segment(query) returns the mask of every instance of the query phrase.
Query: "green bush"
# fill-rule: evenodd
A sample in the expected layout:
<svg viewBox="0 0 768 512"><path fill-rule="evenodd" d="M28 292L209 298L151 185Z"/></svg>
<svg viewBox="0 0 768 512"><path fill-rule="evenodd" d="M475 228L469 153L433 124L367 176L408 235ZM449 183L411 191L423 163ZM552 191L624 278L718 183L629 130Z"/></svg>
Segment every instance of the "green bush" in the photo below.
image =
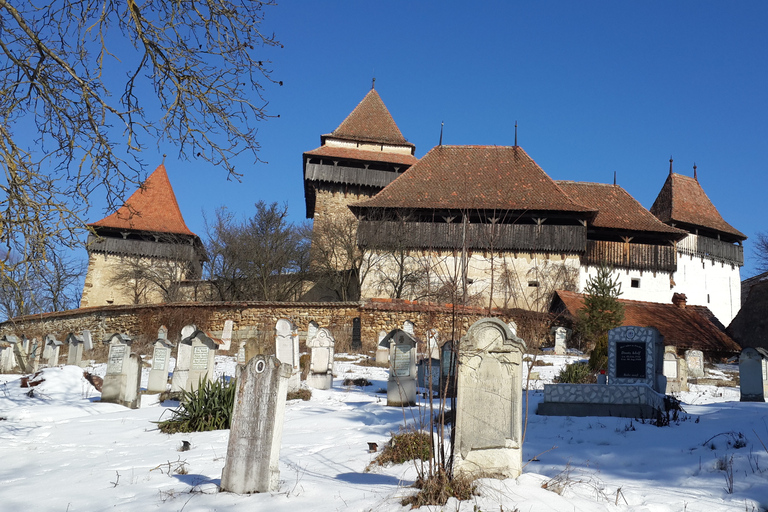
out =
<svg viewBox="0 0 768 512"><path fill-rule="evenodd" d="M608 353L608 335L605 334L598 337L595 346L590 355L589 363L589 367L592 372L596 372L607 369Z"/></svg>
<svg viewBox="0 0 768 512"><path fill-rule="evenodd" d="M226 384L223 380L209 381L201 383L197 390L183 392L180 402L179 408L173 411L173 418L158 423L159 428L163 433L196 432L229 429L233 409L236 390L235 379Z"/></svg>
<svg viewBox="0 0 768 512"><path fill-rule="evenodd" d="M590 369L588 365L583 362L578 362L569 364L562 368L559 375L554 379L558 383L583 384L596 382L596 378Z"/></svg>

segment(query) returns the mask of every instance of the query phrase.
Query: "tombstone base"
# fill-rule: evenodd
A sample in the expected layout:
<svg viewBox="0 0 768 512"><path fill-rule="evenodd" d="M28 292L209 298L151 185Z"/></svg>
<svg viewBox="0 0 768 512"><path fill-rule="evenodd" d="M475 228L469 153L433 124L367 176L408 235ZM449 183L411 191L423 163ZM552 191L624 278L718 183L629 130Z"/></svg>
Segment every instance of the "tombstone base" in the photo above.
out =
<svg viewBox="0 0 768 512"><path fill-rule="evenodd" d="M417 387L417 383L415 379L403 379L399 380L390 380L387 384L387 406L397 406L399 407L416 405Z"/></svg>
<svg viewBox="0 0 768 512"><path fill-rule="evenodd" d="M742 394L740 400L742 402L765 402L764 396L759 394L751 395Z"/></svg>
<svg viewBox="0 0 768 512"><path fill-rule="evenodd" d="M466 458L459 453L455 455L456 459L453 467L455 474L463 474L471 476L477 476L487 474L499 475L499 478L516 478L522 474L522 463L521 450L519 446L509 446L503 447L484 449L472 449L466 454Z"/></svg>
<svg viewBox="0 0 768 512"><path fill-rule="evenodd" d="M389 362L389 348L381 347L376 350L375 363L380 364L387 365Z"/></svg>
<svg viewBox="0 0 768 512"><path fill-rule="evenodd" d="M550 416L574 416L578 417L595 416L607 416L652 419L665 412L665 406L664 395L657 393L649 386L644 384L632 385L569 384L568 384L550 384L544 386L545 398L539 405L535 414Z"/></svg>
<svg viewBox="0 0 768 512"><path fill-rule="evenodd" d="M181 392L187 390L187 383L189 375L189 369L174 369L172 377L172 383L171 392Z"/></svg>
<svg viewBox="0 0 768 512"><path fill-rule="evenodd" d="M301 390L301 382L299 373L293 373L288 380L287 385L287 393L293 393L297 392Z"/></svg>
<svg viewBox="0 0 768 512"><path fill-rule="evenodd" d="M162 393L168 391L168 373L165 371L159 371L151 370L148 375L147 392L150 393Z"/></svg>
<svg viewBox="0 0 768 512"><path fill-rule="evenodd" d="M310 373L307 377L307 385L311 388L321 390L327 390L332 388L333 376L331 373L323 374L318 374Z"/></svg>

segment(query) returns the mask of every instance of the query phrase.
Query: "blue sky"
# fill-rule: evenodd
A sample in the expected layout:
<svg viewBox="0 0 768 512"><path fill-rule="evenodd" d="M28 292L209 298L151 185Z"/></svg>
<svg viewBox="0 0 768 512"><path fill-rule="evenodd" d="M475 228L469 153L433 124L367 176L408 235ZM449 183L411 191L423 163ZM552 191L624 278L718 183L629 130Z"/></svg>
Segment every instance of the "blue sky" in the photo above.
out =
<svg viewBox="0 0 768 512"><path fill-rule="evenodd" d="M444 143L513 145L515 119L519 124L519 143L552 178L611 183L616 171L619 184L649 209L664 182L673 156L675 172L690 175L695 161L700 183L725 220L751 238L745 244L746 263L741 277L755 274L751 242L758 231L768 231L765 209L768 127L768 1L726 2L635 2L543 1L529 2L379 1L286 1L268 9L263 29L274 32L285 48L265 50L264 56L273 62L273 77L285 85L267 85L268 113L281 116L259 124L262 165L243 157L238 169L245 174L241 183L226 180L225 172L197 162L179 160L173 147L152 148L144 154L151 172L155 150L158 165L167 152L166 166L188 227L204 237L203 213L224 205L244 216L253 214L255 201L287 203L293 222L305 219L301 153L319 147L321 134L332 132L366 94L375 75L377 89L405 137L416 145L416 157L422 156L438 142L441 121L445 122Z"/></svg>

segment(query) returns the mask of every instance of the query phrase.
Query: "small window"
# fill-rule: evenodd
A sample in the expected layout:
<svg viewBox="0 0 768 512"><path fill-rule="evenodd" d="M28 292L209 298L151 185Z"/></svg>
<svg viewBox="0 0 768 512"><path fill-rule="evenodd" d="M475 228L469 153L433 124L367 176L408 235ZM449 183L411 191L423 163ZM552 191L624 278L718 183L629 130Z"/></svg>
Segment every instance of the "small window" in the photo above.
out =
<svg viewBox="0 0 768 512"><path fill-rule="evenodd" d="M640 279L638 278L632 278L631 281L631 287L634 288L640 288Z"/></svg>
<svg viewBox="0 0 768 512"><path fill-rule="evenodd" d="M528 287L539 287L539 282L537 281L529 281L528 283Z"/></svg>

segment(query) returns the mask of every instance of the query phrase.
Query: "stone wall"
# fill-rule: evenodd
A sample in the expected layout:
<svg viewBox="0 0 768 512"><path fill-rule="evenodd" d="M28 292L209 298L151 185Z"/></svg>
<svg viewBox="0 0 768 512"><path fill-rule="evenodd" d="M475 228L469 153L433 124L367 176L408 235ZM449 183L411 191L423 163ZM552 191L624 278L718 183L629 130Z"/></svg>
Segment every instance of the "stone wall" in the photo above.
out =
<svg viewBox="0 0 768 512"><path fill-rule="evenodd" d="M354 318L360 318L362 349L366 351L374 351L378 342L378 333L402 327L406 320L414 322L416 339L425 340L427 329L438 329L440 342L450 339L459 339L475 321L488 315L487 309L381 299L360 303L278 303L256 302L228 303L184 303L130 306L108 306L26 316L0 323L0 335L24 335L41 339L47 334L55 334L58 339L64 339L68 333L89 329L95 340L102 340L114 333L124 333L145 341L154 341L159 325L167 325L170 340L177 341L182 326L195 323L199 328L216 333L223 330L224 321L230 319L234 321L233 339L237 341L260 334L272 337L277 319L287 318L296 324L300 330L306 332L309 322L313 320L333 333L337 340L350 342ZM494 310L491 314L507 322L512 319L512 313Z"/></svg>

